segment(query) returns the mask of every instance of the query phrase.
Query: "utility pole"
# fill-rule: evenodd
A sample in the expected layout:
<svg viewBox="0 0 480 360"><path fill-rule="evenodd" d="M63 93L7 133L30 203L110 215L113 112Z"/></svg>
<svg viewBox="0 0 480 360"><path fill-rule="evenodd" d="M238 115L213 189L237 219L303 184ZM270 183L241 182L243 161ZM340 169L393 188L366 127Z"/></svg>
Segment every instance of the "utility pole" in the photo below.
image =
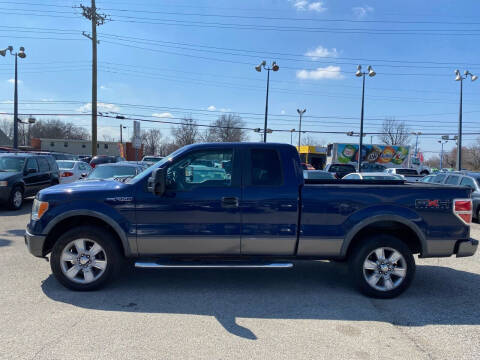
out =
<svg viewBox="0 0 480 360"><path fill-rule="evenodd" d="M297 112L299 115L299 125L298 142L298 151L300 151L301 143L301 131L302 117L305 112L306 112L306 108L302 110L298 109L297 108Z"/></svg>
<svg viewBox="0 0 480 360"><path fill-rule="evenodd" d="M92 111L92 127L91 131L92 135L92 157L97 155L97 45L99 42L97 39L97 26L103 25L107 19L106 14L98 14L95 2L95 0L91 0L91 7L79 5L83 12L83 16L91 21L92 31L91 35L84 32L82 34L92 41Z"/></svg>

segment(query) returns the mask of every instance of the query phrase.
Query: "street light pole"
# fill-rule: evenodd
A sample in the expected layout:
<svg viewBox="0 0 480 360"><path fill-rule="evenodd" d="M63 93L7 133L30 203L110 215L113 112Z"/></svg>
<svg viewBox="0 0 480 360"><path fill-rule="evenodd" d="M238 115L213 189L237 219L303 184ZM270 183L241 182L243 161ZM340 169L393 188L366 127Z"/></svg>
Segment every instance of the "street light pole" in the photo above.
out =
<svg viewBox="0 0 480 360"><path fill-rule="evenodd" d="M455 72L456 76L455 80L460 82L460 90L459 119L458 128L457 151L457 170L461 172L462 166L462 126L463 104L463 80L468 78L470 76L472 82L478 79L478 76L474 75L467 70L465 70L463 77L458 69Z"/></svg>
<svg viewBox="0 0 480 360"><path fill-rule="evenodd" d="M362 77L362 98L361 107L360 130L359 134L358 167L358 172L361 172L362 149L363 143L363 136L364 116L364 106L365 84L365 77L367 74L371 77L375 77L376 73L370 65L368 66L367 71L369 72L362 72L361 68L362 69L361 65L358 65L356 75L358 77Z"/></svg>
<svg viewBox="0 0 480 360"><path fill-rule="evenodd" d="M18 150L18 57L22 58L22 59L26 57L25 51L24 47L20 47L18 52L13 53L13 46L8 46L7 48L0 51L0 56L5 56L7 51L9 51L11 55L15 57L15 61L14 92L14 107L13 126L14 124L13 133L13 148Z"/></svg>
<svg viewBox="0 0 480 360"><path fill-rule="evenodd" d="M297 113L299 114L299 124L298 141L298 149L300 152L301 140L301 126L303 114L306 112L306 109L300 110L301 109L297 109Z"/></svg>
<svg viewBox="0 0 480 360"><path fill-rule="evenodd" d="M444 144L448 142L448 140L438 140L438 143L442 144L441 145L440 162L440 171L443 167L443 154Z"/></svg>
<svg viewBox="0 0 480 360"><path fill-rule="evenodd" d="M291 135L291 141L290 143L292 146L293 142L293 132L295 132L295 129L291 129L290 131Z"/></svg>
<svg viewBox="0 0 480 360"><path fill-rule="evenodd" d="M269 88L269 82L270 70L272 70L275 72L279 70L279 68L278 64L274 61L272 63L271 67L267 67L266 65L266 61L264 60L257 66L255 68L257 72L261 72L262 68L267 71L267 78L266 97L265 114L263 140L266 144L267 137L268 113L268 108Z"/></svg>

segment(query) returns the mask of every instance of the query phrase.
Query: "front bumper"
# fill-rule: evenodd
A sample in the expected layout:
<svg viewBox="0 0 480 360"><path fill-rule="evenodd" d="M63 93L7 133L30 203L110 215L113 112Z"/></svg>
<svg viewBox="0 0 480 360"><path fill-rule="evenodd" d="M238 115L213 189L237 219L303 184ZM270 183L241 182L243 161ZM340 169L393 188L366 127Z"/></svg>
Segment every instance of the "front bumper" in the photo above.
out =
<svg viewBox="0 0 480 360"><path fill-rule="evenodd" d="M45 235L34 235L30 233L29 233L28 229L27 229L24 236L26 246L31 254L37 257L44 257L43 250L46 237Z"/></svg>
<svg viewBox="0 0 480 360"><path fill-rule="evenodd" d="M456 257L462 257L473 256L475 253L478 247L479 243L479 241L474 239L470 238L471 239L458 241L457 244L455 254L456 252Z"/></svg>

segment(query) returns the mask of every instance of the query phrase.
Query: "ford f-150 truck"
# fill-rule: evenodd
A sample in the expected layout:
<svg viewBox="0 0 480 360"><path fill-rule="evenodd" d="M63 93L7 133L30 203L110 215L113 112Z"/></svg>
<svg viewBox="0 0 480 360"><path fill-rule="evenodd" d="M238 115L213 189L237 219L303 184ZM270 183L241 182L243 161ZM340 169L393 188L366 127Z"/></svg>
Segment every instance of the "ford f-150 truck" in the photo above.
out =
<svg viewBox="0 0 480 360"><path fill-rule="evenodd" d="M334 180L305 180L296 148L285 144L241 143L194 144L182 148L126 182L108 180L86 181L54 186L39 192L33 204L31 219L25 235L26 246L33 255L44 258L49 253L52 272L61 284L73 290L93 290L105 285L129 259L139 268L204 267L291 267L296 261L328 259L348 262L352 278L359 289L366 294L375 297L394 297L406 289L412 281L415 270L414 253L421 257L470 256L475 253L479 241L470 238L469 226L472 216L471 189L424 184L408 184L401 180L387 181Z"/></svg>

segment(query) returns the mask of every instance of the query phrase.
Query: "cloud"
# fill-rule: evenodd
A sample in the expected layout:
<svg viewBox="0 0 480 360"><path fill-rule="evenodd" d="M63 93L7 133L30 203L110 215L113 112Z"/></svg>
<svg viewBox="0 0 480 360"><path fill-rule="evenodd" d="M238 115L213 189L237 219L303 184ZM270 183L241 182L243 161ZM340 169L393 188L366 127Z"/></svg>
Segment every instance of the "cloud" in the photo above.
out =
<svg viewBox="0 0 480 360"><path fill-rule="evenodd" d="M305 54L305 56L309 57L313 60L317 60L319 58L333 57L337 57L338 55L337 49L335 48L330 49L322 47L323 46L318 46L316 49L307 51Z"/></svg>
<svg viewBox="0 0 480 360"><path fill-rule="evenodd" d="M162 118L172 118L173 116L172 114L168 112L163 112L165 113L153 113L152 115L153 117Z"/></svg>
<svg viewBox="0 0 480 360"><path fill-rule="evenodd" d="M2 104L13 104L13 100L3 100L1 101L0 102Z"/></svg>
<svg viewBox="0 0 480 360"><path fill-rule="evenodd" d="M120 108L117 106L113 104L105 103L97 103L97 111L102 112L119 112ZM81 112L91 112L92 108L92 104L90 102L79 107L76 111Z"/></svg>
<svg viewBox="0 0 480 360"><path fill-rule="evenodd" d="M15 83L15 79L13 78L7 80L8 83L13 84ZM19 84L21 84L24 82L21 80L17 80L18 85Z"/></svg>
<svg viewBox="0 0 480 360"><path fill-rule="evenodd" d="M296 9L298 11L306 11L323 12L327 10L328 9L324 7L324 3L319 1L315 1L313 2L306 0L289 0L293 5Z"/></svg>
<svg viewBox="0 0 480 360"><path fill-rule="evenodd" d="M359 19L366 17L368 14L373 12L374 10L374 8L370 6L366 5L365 6L355 7L352 8L353 13L356 18Z"/></svg>
<svg viewBox="0 0 480 360"><path fill-rule="evenodd" d="M216 107L213 105L211 105L207 107L207 110L210 111L216 111Z"/></svg>
<svg viewBox="0 0 480 360"><path fill-rule="evenodd" d="M281 115L283 115L287 112L285 110L281 110Z"/></svg>
<svg viewBox="0 0 480 360"><path fill-rule="evenodd" d="M341 72L341 68L338 66L328 66L326 67L320 67L314 70L301 70L296 73L297 78L304 80L310 79L310 80L333 79L343 79L344 77Z"/></svg>
<svg viewBox="0 0 480 360"><path fill-rule="evenodd" d="M100 88L102 90L109 90L111 89L103 85L101 85Z"/></svg>

